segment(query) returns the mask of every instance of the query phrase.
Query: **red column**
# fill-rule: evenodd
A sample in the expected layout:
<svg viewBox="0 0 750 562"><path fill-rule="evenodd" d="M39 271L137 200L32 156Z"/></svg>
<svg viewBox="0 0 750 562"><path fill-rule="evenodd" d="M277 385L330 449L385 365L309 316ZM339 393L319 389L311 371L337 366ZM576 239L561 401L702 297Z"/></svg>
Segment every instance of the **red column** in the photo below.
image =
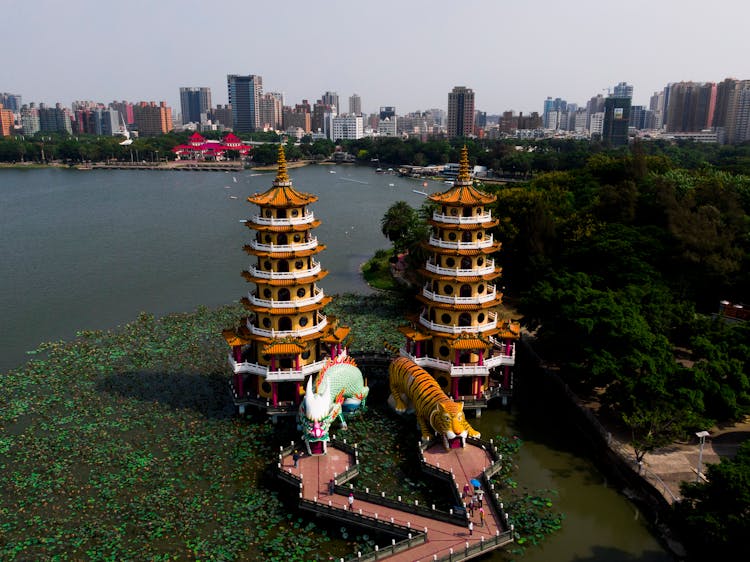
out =
<svg viewBox="0 0 750 562"><path fill-rule="evenodd" d="M298 353L295 358L295 370L298 371L300 370L300 356Z"/></svg>
<svg viewBox="0 0 750 562"><path fill-rule="evenodd" d="M459 350L456 349L455 352L454 366L459 366L460 363L459 362L460 357Z"/></svg>
<svg viewBox="0 0 750 562"><path fill-rule="evenodd" d="M237 345L233 347L234 358L237 363L241 362L241 346Z"/></svg>
<svg viewBox="0 0 750 562"><path fill-rule="evenodd" d="M451 378L452 384L452 393L454 400L459 398L458 397L458 378L456 377Z"/></svg>
<svg viewBox="0 0 750 562"><path fill-rule="evenodd" d="M509 376L510 366L506 365L504 371L503 386L504 390L509 388Z"/></svg>
<svg viewBox="0 0 750 562"><path fill-rule="evenodd" d="M273 355L271 357L271 362L270 369L271 371L275 371L276 369L275 362L276 357L277 356Z"/></svg>
<svg viewBox="0 0 750 562"><path fill-rule="evenodd" d="M278 383L276 382L272 382L272 402L274 407L278 407Z"/></svg>
<svg viewBox="0 0 750 562"><path fill-rule="evenodd" d="M243 375L239 373L235 375L236 386L236 390L239 398L244 396L243 379Z"/></svg>
<svg viewBox="0 0 750 562"><path fill-rule="evenodd" d="M479 366L483 366L484 364L484 350L479 350L479 357L478 364Z"/></svg>
<svg viewBox="0 0 750 562"><path fill-rule="evenodd" d="M415 356L417 357L421 357L421 343L420 341L416 341L415 344Z"/></svg>

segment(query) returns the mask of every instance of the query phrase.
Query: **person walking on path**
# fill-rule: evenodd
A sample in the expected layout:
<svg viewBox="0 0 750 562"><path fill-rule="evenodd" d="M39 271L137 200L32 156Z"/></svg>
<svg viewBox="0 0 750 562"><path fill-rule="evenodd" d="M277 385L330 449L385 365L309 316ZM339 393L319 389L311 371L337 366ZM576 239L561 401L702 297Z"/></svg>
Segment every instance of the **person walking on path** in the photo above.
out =
<svg viewBox="0 0 750 562"><path fill-rule="evenodd" d="M469 533L470 536L473 536L473 522L470 520L468 525Z"/></svg>
<svg viewBox="0 0 750 562"><path fill-rule="evenodd" d="M335 482L333 478L331 478L328 484L328 492L330 496L334 495L335 489Z"/></svg>
<svg viewBox="0 0 750 562"><path fill-rule="evenodd" d="M468 510L471 518L472 517L473 519L474 513L474 500L473 498L469 501L468 506Z"/></svg>
<svg viewBox="0 0 750 562"><path fill-rule="evenodd" d="M483 504L483 495L484 493L482 489L480 488L477 492L476 494L477 504L479 508L482 508Z"/></svg>
<svg viewBox="0 0 750 562"><path fill-rule="evenodd" d="M351 491L348 497L349 510L352 511L353 511L353 509L354 497L352 492Z"/></svg>
<svg viewBox="0 0 750 562"><path fill-rule="evenodd" d="M294 465L293 463L294 468L298 468L298 463L300 456L298 451L296 450L295 450L292 457L293 461Z"/></svg>
<svg viewBox="0 0 750 562"><path fill-rule="evenodd" d="M468 498L471 494L471 487L468 482L463 488L463 496L464 498Z"/></svg>
<svg viewBox="0 0 750 562"><path fill-rule="evenodd" d="M480 507L479 510L480 522L482 527L486 526L485 525L485 514L484 509Z"/></svg>

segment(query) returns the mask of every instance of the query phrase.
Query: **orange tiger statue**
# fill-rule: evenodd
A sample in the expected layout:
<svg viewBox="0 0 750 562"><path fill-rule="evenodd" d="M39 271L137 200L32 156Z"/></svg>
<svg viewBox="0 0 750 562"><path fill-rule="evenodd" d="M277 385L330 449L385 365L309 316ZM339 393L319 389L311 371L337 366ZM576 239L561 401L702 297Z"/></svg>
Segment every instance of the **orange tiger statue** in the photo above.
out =
<svg viewBox="0 0 750 562"><path fill-rule="evenodd" d="M449 449L449 440L460 436L462 446L465 446L466 436L480 438L480 433L472 428L465 418L463 411L463 402L455 402L444 393L435 379L427 372L411 360L400 356L389 365L389 384L391 393L388 400L389 404L399 413L414 410L424 440L429 440L433 434L442 436L444 448Z"/></svg>

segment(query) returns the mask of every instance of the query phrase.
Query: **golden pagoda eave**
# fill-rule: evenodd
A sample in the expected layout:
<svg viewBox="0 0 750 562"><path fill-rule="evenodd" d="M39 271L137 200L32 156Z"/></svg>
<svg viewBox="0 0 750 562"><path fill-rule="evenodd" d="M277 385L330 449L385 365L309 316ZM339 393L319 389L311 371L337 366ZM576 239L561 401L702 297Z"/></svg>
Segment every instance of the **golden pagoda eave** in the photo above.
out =
<svg viewBox="0 0 750 562"><path fill-rule="evenodd" d="M318 254L326 249L325 244L318 244L315 248L302 250L275 251L259 250L254 249L249 245L243 246L243 249L247 254L265 258L290 259L300 257L307 257Z"/></svg>
<svg viewBox="0 0 750 562"><path fill-rule="evenodd" d="M242 276L249 282L259 285L266 285L279 287L301 285L313 283L321 280L327 276L329 272L326 270L322 270L314 275L292 279L272 279L264 277L256 276L247 271L242 271Z"/></svg>
<svg viewBox="0 0 750 562"><path fill-rule="evenodd" d="M256 231L281 233L288 232L302 232L316 228L321 225L321 221L317 219L309 223L284 225L271 225L256 223L248 221L244 224L249 228Z"/></svg>
<svg viewBox="0 0 750 562"><path fill-rule="evenodd" d="M396 328L401 334L414 341L426 341L432 339L432 334L427 333L420 330L411 326L400 326Z"/></svg>

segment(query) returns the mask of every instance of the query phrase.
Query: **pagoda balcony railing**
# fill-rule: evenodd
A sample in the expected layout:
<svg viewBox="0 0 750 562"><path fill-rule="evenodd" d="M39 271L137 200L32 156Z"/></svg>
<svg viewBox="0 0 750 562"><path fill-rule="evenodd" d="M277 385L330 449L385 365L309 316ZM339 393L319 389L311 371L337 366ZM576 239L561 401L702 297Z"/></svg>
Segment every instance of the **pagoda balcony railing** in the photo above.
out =
<svg viewBox="0 0 750 562"><path fill-rule="evenodd" d="M324 367L326 360L317 361L317 362L302 366L300 370L290 369L283 369L271 370L269 365L260 365L256 363L246 362L237 362L229 353L229 364L235 374L251 374L263 376L266 380L271 382L304 381L305 377L318 372Z"/></svg>
<svg viewBox="0 0 750 562"><path fill-rule="evenodd" d="M301 307L316 304L322 301L325 296L324 291L320 289L318 289L313 297L303 299L285 300L284 301L276 300L261 299L251 293L248 293L248 298L251 304L253 305L272 308L288 308Z"/></svg>
<svg viewBox="0 0 750 562"><path fill-rule="evenodd" d="M487 294L467 297L440 295L429 290L429 285L425 285L422 292L423 296L435 302L450 304L481 304L495 300L497 294L495 286L491 286L491 290L486 293Z"/></svg>
<svg viewBox="0 0 750 562"><path fill-rule="evenodd" d="M287 330L283 331L275 330L268 330L253 325L248 322L247 326L253 335L274 338L279 338L288 336L297 337L302 337L314 334L322 331L327 325L327 316L318 314L318 323L310 327L297 329L298 330Z"/></svg>
<svg viewBox="0 0 750 562"><path fill-rule="evenodd" d="M296 270L292 272L285 272L261 270L254 266L250 266L248 272L255 277L267 279L301 279L315 275L321 272L321 265L319 262L313 261L313 268L301 270Z"/></svg>
<svg viewBox="0 0 750 562"><path fill-rule="evenodd" d="M399 354L410 359L423 368L430 368L449 373L451 377L472 376L481 376L488 375L491 369L501 366L513 366L515 363L515 348L512 355L499 354L488 358L484 358L482 365L476 364L470 364L456 365L449 361L427 356L418 357L411 354L402 347Z"/></svg>
<svg viewBox="0 0 750 562"><path fill-rule="evenodd" d="M432 219L438 222L452 224L479 224L492 221L491 212L485 212L479 215L473 215L469 217L461 216L454 216L442 214L436 212L432 214Z"/></svg>
<svg viewBox="0 0 750 562"><path fill-rule="evenodd" d="M445 333L458 334L463 332L470 333L479 333L495 329L498 323L497 314L498 313L490 312L488 314L489 322L480 325L466 326L446 325L433 322L423 317L419 317L419 323L430 330Z"/></svg>
<svg viewBox="0 0 750 562"><path fill-rule="evenodd" d="M433 262L429 260L425 263L425 268L429 271L436 274L459 277L466 276L475 276L495 273L495 262L493 258L487 262L484 266L469 269L449 268L438 266Z"/></svg>
<svg viewBox="0 0 750 562"><path fill-rule="evenodd" d="M259 215L252 217L251 221L256 224L275 226L288 226L304 224L309 224L315 221L314 213L310 212L306 212L305 214L299 217L280 218L268 217L263 217Z"/></svg>
<svg viewBox="0 0 750 562"><path fill-rule="evenodd" d="M280 252L297 251L313 249L317 247L318 243L317 237L313 237L307 242L283 245L267 244L261 243L255 240L250 241L250 247L258 251Z"/></svg>
<svg viewBox="0 0 750 562"><path fill-rule="evenodd" d="M485 237L481 240L466 242L460 241L454 242L442 240L431 236L429 240L429 245L431 246L448 249L478 249L491 247L494 243L493 234Z"/></svg>

